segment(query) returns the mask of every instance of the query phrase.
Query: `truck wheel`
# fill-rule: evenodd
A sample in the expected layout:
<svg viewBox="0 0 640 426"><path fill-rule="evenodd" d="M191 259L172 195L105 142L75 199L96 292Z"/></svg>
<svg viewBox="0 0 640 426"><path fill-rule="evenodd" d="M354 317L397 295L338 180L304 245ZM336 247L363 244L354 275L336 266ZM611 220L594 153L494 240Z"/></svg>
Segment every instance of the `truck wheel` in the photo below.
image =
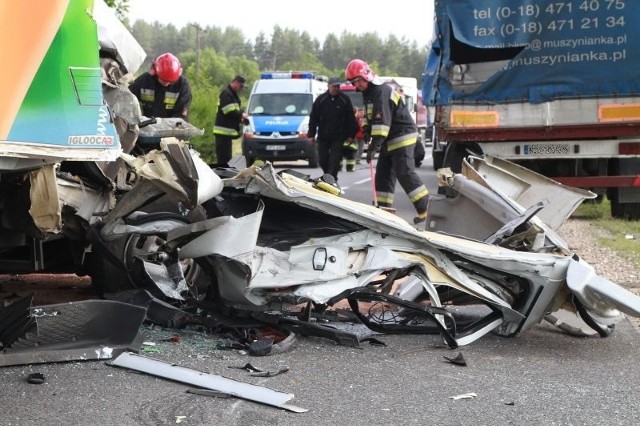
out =
<svg viewBox="0 0 640 426"><path fill-rule="evenodd" d="M466 157L467 153L465 146L462 144L454 142L449 142L443 159L443 167L447 167L451 169L454 173L460 173L463 160Z"/></svg>
<svg viewBox="0 0 640 426"><path fill-rule="evenodd" d="M424 160L426 154L425 149L424 143L423 143L421 138L420 137L417 143L416 143L414 151L414 155L415 167L419 168Z"/></svg>
<svg viewBox="0 0 640 426"><path fill-rule="evenodd" d="M472 143L448 142L443 161L443 167L449 167L455 173L461 173L462 163L465 158L470 155L482 156L482 151L478 144Z"/></svg>
<svg viewBox="0 0 640 426"><path fill-rule="evenodd" d="M250 156L245 155L246 166L248 167L252 165L255 161L255 158Z"/></svg>
<svg viewBox="0 0 640 426"><path fill-rule="evenodd" d="M614 190L610 200L610 209L612 218L635 221L640 220L640 203L619 203L617 195Z"/></svg>
<svg viewBox="0 0 640 426"><path fill-rule="evenodd" d="M626 220L640 220L640 202L636 201L640 199L640 188L609 188L607 195L610 201L611 207L611 217ZM609 173L614 176L635 175L640 165L640 158L619 158L611 160ZM629 202L620 202L620 196L622 192L624 199Z"/></svg>
<svg viewBox="0 0 640 426"><path fill-rule="evenodd" d="M436 151L432 150L432 154L433 168L435 170L437 170L443 167L444 161L445 152L443 151Z"/></svg>

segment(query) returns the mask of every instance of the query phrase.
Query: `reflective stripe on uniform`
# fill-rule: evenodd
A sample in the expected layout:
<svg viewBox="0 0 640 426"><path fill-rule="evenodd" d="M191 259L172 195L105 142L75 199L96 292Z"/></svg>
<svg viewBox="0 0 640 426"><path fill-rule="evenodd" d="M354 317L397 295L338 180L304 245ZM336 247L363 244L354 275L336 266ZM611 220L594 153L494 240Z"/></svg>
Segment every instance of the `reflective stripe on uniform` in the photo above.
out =
<svg viewBox="0 0 640 426"><path fill-rule="evenodd" d="M429 193L428 189L423 184L412 191L408 193L408 195L412 203L414 203L422 198L426 197L430 194Z"/></svg>
<svg viewBox="0 0 640 426"><path fill-rule="evenodd" d="M346 140L343 144L343 148L349 149L355 151L356 151L358 147L356 142L352 140Z"/></svg>
<svg viewBox="0 0 640 426"><path fill-rule="evenodd" d="M165 108L169 110L174 109L175 105L177 102L179 96L179 92L167 92L165 93L164 102Z"/></svg>
<svg viewBox="0 0 640 426"><path fill-rule="evenodd" d="M226 105L221 108L222 111L225 115L228 114L233 111L239 111L240 109L240 107L238 103L231 103Z"/></svg>
<svg viewBox="0 0 640 426"><path fill-rule="evenodd" d="M371 136L381 136L385 138L388 136L390 128L391 127L383 124L375 124L371 126Z"/></svg>
<svg viewBox="0 0 640 426"><path fill-rule="evenodd" d="M213 133L223 135L235 137L239 136L239 132L236 129L228 128L220 126L214 126Z"/></svg>
<svg viewBox="0 0 640 426"><path fill-rule="evenodd" d="M388 151L392 151L400 148L408 146L413 145L417 142L418 134L416 133L411 133L402 135L392 139L386 141Z"/></svg>
<svg viewBox="0 0 640 426"><path fill-rule="evenodd" d="M377 191L376 194L378 202L379 203L384 204L390 206L393 204L394 198L394 193L385 192L381 192Z"/></svg>
<svg viewBox="0 0 640 426"><path fill-rule="evenodd" d="M140 93L140 97L141 101L146 102L153 102L155 97L155 92L153 89L149 89L141 88Z"/></svg>

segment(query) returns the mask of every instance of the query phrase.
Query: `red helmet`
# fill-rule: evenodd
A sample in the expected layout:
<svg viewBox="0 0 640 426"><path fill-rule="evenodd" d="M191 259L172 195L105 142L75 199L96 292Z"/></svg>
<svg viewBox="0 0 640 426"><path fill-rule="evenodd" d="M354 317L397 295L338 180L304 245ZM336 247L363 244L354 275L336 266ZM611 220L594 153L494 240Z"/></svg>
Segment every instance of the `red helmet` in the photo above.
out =
<svg viewBox="0 0 640 426"><path fill-rule="evenodd" d="M172 83L178 80L182 73L182 68L180 62L177 57L170 53L164 53L155 59L151 67L151 74L156 75L161 79L167 82Z"/></svg>
<svg viewBox="0 0 640 426"><path fill-rule="evenodd" d="M368 64L364 61L360 59L352 59L347 66L345 71L345 75L347 80L351 80L359 76L369 82L373 81L375 76Z"/></svg>

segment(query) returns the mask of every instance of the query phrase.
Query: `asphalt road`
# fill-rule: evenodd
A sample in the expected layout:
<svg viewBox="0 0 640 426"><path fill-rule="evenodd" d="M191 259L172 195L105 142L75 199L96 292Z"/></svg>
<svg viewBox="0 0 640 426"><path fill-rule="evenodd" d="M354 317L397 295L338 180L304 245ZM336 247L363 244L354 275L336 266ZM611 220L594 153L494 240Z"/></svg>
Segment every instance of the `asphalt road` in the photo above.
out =
<svg viewBox="0 0 640 426"><path fill-rule="evenodd" d="M177 330L142 327L145 340L156 343L155 352L147 355L167 362L292 394L291 404L310 410L305 413L296 413L236 398L219 398L186 393L188 386L95 361L41 364L0 368L0 425L87 425L92 424L131 425L424 425L637 425L640 417L640 391L639 334L626 318L609 338L579 338L568 336L543 323L515 338L502 338L490 334L467 346L454 350L446 349L437 336L377 335L386 346L363 344L358 348L340 346L323 339L299 337L290 351L265 357L252 357L236 350L215 349L216 336L208 336L198 330ZM364 162L356 172L339 175L346 196L370 202L369 170ZM247 364L272 372L287 366L289 372L273 377L255 377L243 370L228 368ZM431 166L426 163L419 169L431 190L435 182ZM399 195L397 207L400 215L413 215L412 206ZM25 377L34 372L44 373L45 384L28 384ZM468 363L463 367L446 362L444 356L455 357L460 352ZM465 399L451 398L472 392L476 397ZM169 341L175 333L180 337L178 344Z"/></svg>
<svg viewBox="0 0 640 426"><path fill-rule="evenodd" d="M436 337L398 335L378 337L387 347L364 345L360 349L338 346L323 339L299 338L290 352L266 357L251 357L234 351L213 350L212 339L197 332L180 331L181 343L160 342L175 331L144 331L148 339L157 342L157 352L149 356L186 367L293 394L292 404L310 410L305 413L295 413L245 400L194 395L186 392L188 386L94 361L10 367L0 368L0 423L4 425L96 425L169 425L179 423L187 425L486 425L637 425L640 417L639 391L640 366L637 360L640 341L634 328L626 319L609 338L573 338L541 325L517 337L507 339L489 335L459 350L444 349ZM244 365L248 362L259 368L272 371L288 366L288 373L268 378L253 377L247 372L228 367ZM40 385L28 384L25 379L30 372L42 372L47 382ZM461 352L468 363L465 368L446 362L443 356L455 356ZM454 400L450 397L474 392L475 398Z"/></svg>

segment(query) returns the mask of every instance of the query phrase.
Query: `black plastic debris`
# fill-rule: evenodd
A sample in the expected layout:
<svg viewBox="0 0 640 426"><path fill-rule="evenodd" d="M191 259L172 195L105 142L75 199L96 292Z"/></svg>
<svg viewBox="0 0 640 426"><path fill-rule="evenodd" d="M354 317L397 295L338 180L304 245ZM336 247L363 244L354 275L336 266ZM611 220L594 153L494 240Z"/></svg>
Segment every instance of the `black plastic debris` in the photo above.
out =
<svg viewBox="0 0 640 426"><path fill-rule="evenodd" d="M245 345L239 342L232 339L224 338L226 339L217 339L214 343L213 345L215 349L222 350L228 350L232 349L241 350L245 349Z"/></svg>
<svg viewBox="0 0 640 426"><path fill-rule="evenodd" d="M0 309L0 350L10 347L21 337L30 332L36 331L36 322L34 317L30 314L30 310L33 298L33 294L15 301L6 307Z"/></svg>
<svg viewBox="0 0 640 426"><path fill-rule="evenodd" d="M258 368L254 366L250 363L247 363L243 366L228 366L228 368L245 370L249 372L262 372L263 370Z"/></svg>
<svg viewBox="0 0 640 426"><path fill-rule="evenodd" d="M270 354L274 344L273 340L265 339L259 339L261 340L256 340L250 343L248 349L249 355L256 356L265 356Z"/></svg>
<svg viewBox="0 0 640 426"><path fill-rule="evenodd" d="M35 372L37 373L32 373L27 376L27 382L31 384L41 384L45 383L45 376L43 373Z"/></svg>
<svg viewBox="0 0 640 426"><path fill-rule="evenodd" d="M273 377L278 375L283 374L289 371L289 367L284 367L277 370L268 370L266 371L254 366L250 363L248 363L243 366L228 366L228 368L238 369L245 370L251 373L251 376L258 377Z"/></svg>
<svg viewBox="0 0 640 426"><path fill-rule="evenodd" d="M359 344L358 336L352 333L346 332L324 324L301 321L294 318L279 316L260 312L252 314L253 318L264 322L271 325L279 330L286 330L292 333L290 336L280 343L293 343L293 339L289 338L297 334L304 336L312 336L324 338L332 340L338 344L358 348Z"/></svg>
<svg viewBox="0 0 640 426"><path fill-rule="evenodd" d="M467 366L466 360L464 358L462 354L463 353L458 353L458 355L457 356L452 358L452 357L443 356L446 360L455 365L463 366Z"/></svg>
<svg viewBox="0 0 640 426"><path fill-rule="evenodd" d="M371 345L374 346L379 346L384 347L388 346L382 341L378 339L371 337L362 338L360 342L367 342Z"/></svg>
<svg viewBox="0 0 640 426"><path fill-rule="evenodd" d="M153 296L149 291L142 289L135 289L133 290L128 290L116 293L110 293L103 295L107 299L114 300L142 307L147 310L146 320L163 327L182 329L191 323L198 323L197 318L192 314L163 301Z"/></svg>
<svg viewBox="0 0 640 426"><path fill-rule="evenodd" d="M11 335L21 331L17 338L8 339L13 342L0 350L0 366L84 360L110 359L125 351L139 351L142 342L139 329L146 315L146 309L120 302L105 300L88 300L84 301L31 307L28 316L35 321L36 327L24 327L24 321L17 321L14 329L3 325L3 335Z"/></svg>
<svg viewBox="0 0 640 426"><path fill-rule="evenodd" d="M252 375L250 376L257 377L273 377L282 374L286 373L290 370L289 369L288 367L284 367L277 370L271 371L264 371L250 374Z"/></svg>

